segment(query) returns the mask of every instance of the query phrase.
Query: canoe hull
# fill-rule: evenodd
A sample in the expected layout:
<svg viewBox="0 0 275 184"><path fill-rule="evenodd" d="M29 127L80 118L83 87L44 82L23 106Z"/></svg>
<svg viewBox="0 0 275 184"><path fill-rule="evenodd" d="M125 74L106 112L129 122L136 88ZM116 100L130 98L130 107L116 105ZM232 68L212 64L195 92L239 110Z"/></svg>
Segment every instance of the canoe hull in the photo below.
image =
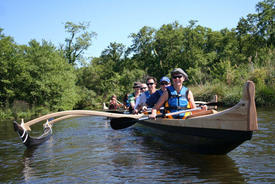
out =
<svg viewBox="0 0 275 184"><path fill-rule="evenodd" d="M151 123L147 121L141 121L137 122L149 128L154 132L154 136L157 135L161 137L164 140L177 145L184 149L191 150L189 151L205 154L226 154L234 149L240 145L247 140L250 140L252 137L253 131L242 131L232 130L214 129L202 128L186 127L182 127L168 126L159 124Z"/></svg>
<svg viewBox="0 0 275 184"><path fill-rule="evenodd" d="M181 145L181 147L190 149L191 151L195 151L200 153L217 154L226 154L237 147L244 142L252 138L253 131L259 130L258 129L256 108L254 99L255 95L255 84L251 81L247 81L243 89L243 95L238 104L226 110L218 112L214 112L211 114L199 116L193 115L184 120L178 119L161 118L154 120L149 120L151 119L136 122L139 123L156 131L166 140L170 140Z"/></svg>

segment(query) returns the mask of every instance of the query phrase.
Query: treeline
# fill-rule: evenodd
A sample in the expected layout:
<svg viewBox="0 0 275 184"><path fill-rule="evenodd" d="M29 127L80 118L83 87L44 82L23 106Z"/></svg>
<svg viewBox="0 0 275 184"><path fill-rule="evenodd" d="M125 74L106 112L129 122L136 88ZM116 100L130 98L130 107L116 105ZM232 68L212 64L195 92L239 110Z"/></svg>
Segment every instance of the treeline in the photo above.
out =
<svg viewBox="0 0 275 184"><path fill-rule="evenodd" d="M256 13L240 18L237 27L230 30L226 28L216 32L210 28L199 26L196 21L191 20L187 26L183 26L176 22L163 25L158 29L146 26L140 29L138 33L131 33L132 45L127 47L120 43L112 43L102 52L100 57L88 59L83 58L83 54L92 43L92 39L97 33L87 31L90 26L86 23L75 24L69 21L65 25L65 30L68 34L68 38L58 48L49 42L44 40L40 43L33 39L26 45L18 45L11 36L3 35L3 29L0 29L0 100L1 112L0 117L5 118L13 116L24 116L37 115L52 111L75 109L100 109L103 102L107 102L112 94L116 94L121 101L125 94L131 92L134 81L144 81L147 76L153 76L159 79L163 76L169 76L170 71L176 67L181 67L189 74L190 80L185 84L191 88L197 100L209 100L213 94L218 94L220 100L226 105L232 105L239 100L242 87L246 80L253 80L256 85L256 105L269 106L275 104L275 28L274 19L275 13L274 0L264 0L256 5Z"/></svg>

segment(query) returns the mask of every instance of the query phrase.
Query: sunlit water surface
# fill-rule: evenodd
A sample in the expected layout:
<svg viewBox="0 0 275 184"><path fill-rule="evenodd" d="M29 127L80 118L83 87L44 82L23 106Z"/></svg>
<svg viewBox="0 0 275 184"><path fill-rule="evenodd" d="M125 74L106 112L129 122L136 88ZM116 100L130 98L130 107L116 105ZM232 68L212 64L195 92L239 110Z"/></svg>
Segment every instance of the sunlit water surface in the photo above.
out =
<svg viewBox="0 0 275 184"><path fill-rule="evenodd" d="M259 130L253 134L252 140L246 142L236 149L226 155L204 155L191 153L170 145L155 137L151 137L149 133L139 126L135 126L122 130L116 131L111 129L106 118L100 117L83 117L57 122L53 127L54 132L52 137L42 145L35 149L26 149L20 140L17 134L13 131L12 122L0 122L0 183L105 183L154 183L275 183L275 148L274 144L275 110L258 110L258 116ZM42 128L42 124L33 126L32 136L37 136L41 134Z"/></svg>

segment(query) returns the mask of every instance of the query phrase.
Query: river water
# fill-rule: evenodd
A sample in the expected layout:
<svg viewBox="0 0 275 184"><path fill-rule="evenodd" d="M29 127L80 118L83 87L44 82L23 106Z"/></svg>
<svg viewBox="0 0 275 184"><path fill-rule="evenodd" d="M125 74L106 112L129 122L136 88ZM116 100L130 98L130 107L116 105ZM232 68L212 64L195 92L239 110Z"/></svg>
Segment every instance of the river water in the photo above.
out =
<svg viewBox="0 0 275 184"><path fill-rule="evenodd" d="M226 155L206 155L190 153L172 146L169 146L162 141L150 136L144 132L142 127L136 126L121 130L112 130L104 117L81 117L56 123L53 128L54 132L52 137L46 142L35 149L26 149L17 135L13 130L12 122L0 122L0 183L96 183L186 183L275 183L275 111L273 107L273 110L258 109L258 118L259 130L254 133L252 140L247 141L237 148ZM42 122L41 124L32 126L32 135L40 135L42 131Z"/></svg>

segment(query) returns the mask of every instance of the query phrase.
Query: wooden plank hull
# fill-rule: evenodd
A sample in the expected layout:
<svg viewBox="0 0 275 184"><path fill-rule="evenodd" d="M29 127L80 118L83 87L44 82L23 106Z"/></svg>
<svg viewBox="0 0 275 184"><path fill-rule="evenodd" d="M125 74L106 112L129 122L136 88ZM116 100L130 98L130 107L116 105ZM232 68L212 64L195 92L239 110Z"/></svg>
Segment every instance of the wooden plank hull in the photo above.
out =
<svg viewBox="0 0 275 184"><path fill-rule="evenodd" d="M224 130L224 129L199 128L189 127L180 127L164 125L155 123L151 123L148 121L141 121L137 122L149 128L154 132L154 136L156 135L162 138L162 139L171 143L179 145L181 148L189 150L195 152L206 154L226 154L234 149L244 142L244 141L249 140L252 138L253 131Z"/></svg>

